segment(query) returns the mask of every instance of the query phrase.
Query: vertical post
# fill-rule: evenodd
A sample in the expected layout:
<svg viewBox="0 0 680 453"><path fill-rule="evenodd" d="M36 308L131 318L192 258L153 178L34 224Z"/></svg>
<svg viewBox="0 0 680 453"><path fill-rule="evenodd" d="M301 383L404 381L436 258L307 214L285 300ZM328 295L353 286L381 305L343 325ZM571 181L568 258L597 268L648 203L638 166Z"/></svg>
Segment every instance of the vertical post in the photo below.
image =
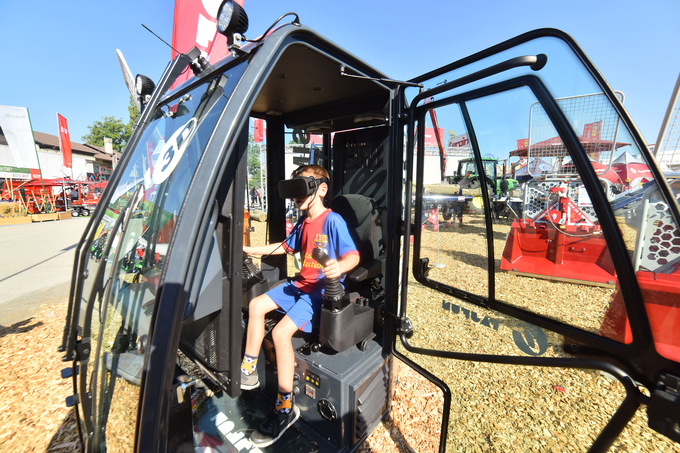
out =
<svg viewBox="0 0 680 453"><path fill-rule="evenodd" d="M286 179L285 160L285 146L284 123L280 118L269 118L267 122L267 143L266 164L267 168L266 179L266 184L267 188L276 188L280 180ZM270 243L283 241L286 237L285 204L284 200L277 196L268 197L267 210L267 219L269 236L266 241ZM287 276L287 260L285 255L274 255L261 261L272 267L278 268L280 278Z"/></svg>
<svg viewBox="0 0 680 453"><path fill-rule="evenodd" d="M260 163L260 179L261 177L260 186L262 195L261 198L261 210L266 213L267 212L268 196L266 178L267 172L266 170L267 168L266 149L261 142L259 145L260 149L259 161Z"/></svg>
<svg viewBox="0 0 680 453"><path fill-rule="evenodd" d="M10 185L10 194L12 201L12 216L14 216L15 212L15 208L14 195L13 190L14 192L13 185L13 181L11 175L9 179Z"/></svg>
<svg viewBox="0 0 680 453"><path fill-rule="evenodd" d="M653 154L656 159L662 143L663 138L667 131L671 116L680 93L680 73L675 85L666 113L663 120L655 146Z"/></svg>
<svg viewBox="0 0 680 453"><path fill-rule="evenodd" d="M26 109L27 114L31 131L31 135L33 139L34 146L36 154L36 157L38 164L39 169L41 184L44 191L45 189L44 183L40 160L39 157L39 149L37 144L33 135L33 131L32 124L29 111Z"/></svg>

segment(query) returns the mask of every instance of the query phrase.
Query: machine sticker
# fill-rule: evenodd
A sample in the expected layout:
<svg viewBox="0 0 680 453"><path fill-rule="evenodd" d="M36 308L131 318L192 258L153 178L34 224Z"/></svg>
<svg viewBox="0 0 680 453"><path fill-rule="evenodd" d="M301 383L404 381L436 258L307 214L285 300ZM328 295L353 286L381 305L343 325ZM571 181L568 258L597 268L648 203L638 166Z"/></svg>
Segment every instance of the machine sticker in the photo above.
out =
<svg viewBox="0 0 680 453"><path fill-rule="evenodd" d="M544 354L547 350L549 345L547 337L544 331L540 327L527 323L520 322L512 326L506 325L512 332L512 337L515 344L523 353L532 356L539 356ZM463 314L465 318L488 328L498 331L500 326L505 325L502 321L486 316L482 318L475 312L452 303L442 300L442 307L445 311L457 314Z"/></svg>
<svg viewBox="0 0 680 453"><path fill-rule="evenodd" d="M154 184L158 185L164 182L174 171L187 148L197 128L197 119L191 118L186 124L176 130L157 154L155 151L152 157L153 167L152 179Z"/></svg>
<svg viewBox="0 0 680 453"><path fill-rule="evenodd" d="M236 429L235 423L228 419L226 415L222 412L218 412L215 416L210 418L214 424L225 439L225 440L231 444L229 451L247 451L250 453L261 453L261 450L253 445L241 429Z"/></svg>

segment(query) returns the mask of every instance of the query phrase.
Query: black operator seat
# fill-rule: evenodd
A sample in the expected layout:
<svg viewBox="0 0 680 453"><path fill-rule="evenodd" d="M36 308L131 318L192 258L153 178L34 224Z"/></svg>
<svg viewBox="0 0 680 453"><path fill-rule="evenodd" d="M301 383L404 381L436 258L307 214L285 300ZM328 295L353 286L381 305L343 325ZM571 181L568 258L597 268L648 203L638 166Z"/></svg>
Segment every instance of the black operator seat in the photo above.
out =
<svg viewBox="0 0 680 453"><path fill-rule="evenodd" d="M360 290L372 281L384 274L384 255L380 254L383 242L382 231L378 224L378 210L374 200L365 196L356 194L347 194L335 197L329 206L332 210L342 216L347 224L350 234L354 240L360 255L360 264L347 276L346 283L348 291Z"/></svg>
<svg viewBox="0 0 680 453"><path fill-rule="evenodd" d="M361 195L349 194L335 197L330 205L331 209L343 217L354 240L360 255L359 265L345 279L346 293L342 299L331 303L325 298L320 320L319 343L313 346L313 350L321 346L327 347L337 352L342 352L357 344L362 351L366 350L368 342L375 337L375 309L370 306L375 294L380 293L380 278L384 272L384 257L379 253L382 242L382 232L378 224L378 211L373 200Z"/></svg>

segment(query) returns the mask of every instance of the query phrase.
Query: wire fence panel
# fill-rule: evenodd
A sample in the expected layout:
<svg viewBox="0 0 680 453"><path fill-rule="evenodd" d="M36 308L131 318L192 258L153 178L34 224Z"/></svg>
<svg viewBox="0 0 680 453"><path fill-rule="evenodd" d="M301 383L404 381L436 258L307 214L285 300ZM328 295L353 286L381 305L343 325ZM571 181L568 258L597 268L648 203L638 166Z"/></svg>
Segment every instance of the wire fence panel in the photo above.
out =
<svg viewBox="0 0 680 453"><path fill-rule="evenodd" d="M666 130L657 146L655 151L656 159L660 166L664 170L680 170L680 98L674 93L670 102L673 106L669 116Z"/></svg>
<svg viewBox="0 0 680 453"><path fill-rule="evenodd" d="M599 93L555 99L578 137L584 150L590 159L597 174L603 174L609 171L615 150L628 144L617 142L619 119L617 112L603 93ZM527 146L527 155L530 161L542 163L538 165L529 166L529 174L533 176L543 175L552 176L576 175L577 171L570 158L567 150L542 105L538 102L531 106L529 134ZM617 93L617 97L622 101L622 94Z"/></svg>

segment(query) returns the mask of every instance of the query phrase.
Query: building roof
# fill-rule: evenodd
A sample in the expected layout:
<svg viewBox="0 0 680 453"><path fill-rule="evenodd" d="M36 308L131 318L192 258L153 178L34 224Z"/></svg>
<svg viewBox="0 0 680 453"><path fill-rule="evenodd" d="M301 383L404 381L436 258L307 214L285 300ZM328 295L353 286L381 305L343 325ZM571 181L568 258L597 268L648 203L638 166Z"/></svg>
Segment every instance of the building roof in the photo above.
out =
<svg viewBox="0 0 680 453"><path fill-rule="evenodd" d="M59 141L59 137L54 135L35 131L33 132L36 143L42 148L48 148L56 150L60 150ZM105 154L103 147L96 146L87 144L83 144L71 141L71 149L73 153L88 154L86 155L94 156L99 153ZM109 160L111 160L109 155Z"/></svg>
<svg viewBox="0 0 680 453"><path fill-rule="evenodd" d="M113 160L113 156L105 153L98 153L94 155L95 159L107 162L112 162ZM121 153L114 151L114 155L119 159L120 159Z"/></svg>

